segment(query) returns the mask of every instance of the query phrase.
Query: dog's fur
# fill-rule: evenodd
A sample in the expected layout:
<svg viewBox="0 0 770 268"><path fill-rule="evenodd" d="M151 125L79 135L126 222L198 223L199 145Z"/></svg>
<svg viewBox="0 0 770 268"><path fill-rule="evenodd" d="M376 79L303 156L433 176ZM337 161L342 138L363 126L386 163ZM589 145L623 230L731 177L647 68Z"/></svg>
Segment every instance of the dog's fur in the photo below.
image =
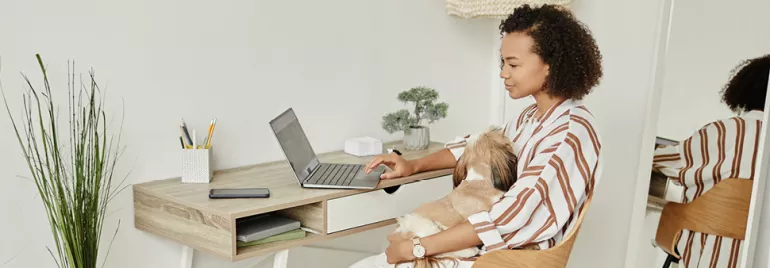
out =
<svg viewBox="0 0 770 268"><path fill-rule="evenodd" d="M397 218L398 227L387 239L394 241L419 237L425 237L447 229L466 221L469 216L482 211L488 211L516 181L517 175L516 169L517 159L511 142L504 134L500 128L491 128L477 136L469 138L464 151L455 168L453 179L455 187L453 191L444 198L424 204L411 213ZM456 263L458 258L471 257L477 255L479 250L476 246L460 250L414 260L414 267L432 267L438 264L443 260L451 260Z"/></svg>

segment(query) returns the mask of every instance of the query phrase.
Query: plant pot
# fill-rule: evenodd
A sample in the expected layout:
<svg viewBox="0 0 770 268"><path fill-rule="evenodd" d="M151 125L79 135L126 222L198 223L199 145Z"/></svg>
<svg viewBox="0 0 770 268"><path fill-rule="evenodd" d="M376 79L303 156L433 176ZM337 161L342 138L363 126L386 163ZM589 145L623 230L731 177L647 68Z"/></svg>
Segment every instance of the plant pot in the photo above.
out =
<svg viewBox="0 0 770 268"><path fill-rule="evenodd" d="M429 145L430 141L430 132L428 127L422 126L412 126L405 130L404 134L403 142L406 150L420 150L427 149Z"/></svg>

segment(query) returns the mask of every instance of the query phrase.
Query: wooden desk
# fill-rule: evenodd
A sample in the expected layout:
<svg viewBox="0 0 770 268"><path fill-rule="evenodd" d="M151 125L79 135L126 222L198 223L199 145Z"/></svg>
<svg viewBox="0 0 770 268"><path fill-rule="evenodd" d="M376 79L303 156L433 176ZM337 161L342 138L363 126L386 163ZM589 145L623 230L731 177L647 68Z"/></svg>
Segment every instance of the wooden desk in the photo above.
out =
<svg viewBox="0 0 770 268"><path fill-rule="evenodd" d="M669 178L660 172L653 168L651 173L649 186L648 195L647 207L657 210L661 210L667 201L666 199L666 195L668 188L669 182Z"/></svg>
<svg viewBox="0 0 770 268"><path fill-rule="evenodd" d="M662 210L665 204L671 200L679 200L682 198L677 196L682 194L682 187L674 185L668 177L656 168L652 167L649 186L648 195L647 207L656 210ZM656 138L656 148L664 146L674 145L680 143L678 141L658 136Z"/></svg>
<svg viewBox="0 0 770 268"><path fill-rule="evenodd" d="M376 190L309 189L300 187L288 165L284 160L257 165L217 171L209 184L186 184L175 178L154 181L133 185L135 222L135 228L175 241L181 244L231 261L235 261L361 232L395 223L393 218L410 212L423 203L441 198L452 190L451 169L426 172L403 178L381 181ZM302 239L282 241L242 248L236 247L236 219L269 212L274 212L300 221L302 226L315 232ZM208 199L208 191L213 188L237 188L242 187L262 187L271 189L271 197L263 199ZM367 163L372 157L357 157L339 151L317 155L322 162L337 163ZM399 143L385 144L386 149L395 145L408 160L418 158L443 149L443 143L432 143L428 149L420 151L407 151L400 148Z"/></svg>

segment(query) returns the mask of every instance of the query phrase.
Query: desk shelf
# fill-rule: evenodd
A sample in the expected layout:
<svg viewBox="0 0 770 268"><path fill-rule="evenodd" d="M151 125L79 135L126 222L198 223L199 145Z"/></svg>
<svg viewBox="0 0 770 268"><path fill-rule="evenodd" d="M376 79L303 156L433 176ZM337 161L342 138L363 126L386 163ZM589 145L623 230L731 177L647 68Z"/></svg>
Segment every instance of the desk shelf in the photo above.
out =
<svg viewBox="0 0 770 268"><path fill-rule="evenodd" d="M291 248L315 243L349 235L394 224L397 222L395 220L391 219L347 230L324 235L322 234L314 234L310 233L304 238L287 241L278 241L260 245L238 248L234 261L237 261L274 252L279 250Z"/></svg>
<svg viewBox="0 0 770 268"><path fill-rule="evenodd" d="M133 185L134 203L134 225L136 229L142 230L230 261L236 261L293 247L305 245L394 224L396 220L390 219L374 222L335 232L327 232L328 220L327 201L374 191L398 185L405 185L438 178L451 184L452 169L448 169L426 172L407 177L381 181L377 188L372 190L336 189L309 189L300 187L287 163L282 160L258 165L215 171L213 180L208 184L182 184L179 178L152 181ZM318 232L318 234L309 232L305 238L274 242L266 244L240 248L236 246L236 224L237 219L264 213L274 213L294 219L299 220L302 226ZM248 187L262 187L271 189L271 197L263 199L208 199L209 190L215 188L246 188ZM317 155L322 162L335 163L367 163L372 157L357 157L338 151ZM386 148L399 148L407 159L419 158L443 149L443 144L435 142L426 150L414 151L403 150L400 142L385 144ZM446 192L435 192L436 197ZM412 208L401 208L405 211Z"/></svg>

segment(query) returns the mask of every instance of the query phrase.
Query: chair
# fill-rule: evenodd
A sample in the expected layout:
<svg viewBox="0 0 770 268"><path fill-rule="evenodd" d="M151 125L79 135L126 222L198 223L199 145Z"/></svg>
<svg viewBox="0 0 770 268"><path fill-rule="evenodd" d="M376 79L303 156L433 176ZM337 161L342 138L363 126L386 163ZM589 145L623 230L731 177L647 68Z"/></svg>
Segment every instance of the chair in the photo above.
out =
<svg viewBox="0 0 770 268"><path fill-rule="evenodd" d="M590 194L585 202L585 204L581 211L576 223L572 230L555 246L551 248L543 250L498 250L484 254L475 261L473 267L476 268L487 268L504 267L508 268L515 267L521 268L534 267L566 267L571 251L584 217L591 202L593 194Z"/></svg>
<svg viewBox="0 0 770 268"><path fill-rule="evenodd" d="M685 229L697 232L744 240L749 211L753 181L747 179L731 178L722 180L704 194L689 203L680 203L670 202L665 205L661 214L655 239L656 245L665 251L669 256L663 267L668 267L673 262L677 262L681 257L676 249L676 237Z"/></svg>

